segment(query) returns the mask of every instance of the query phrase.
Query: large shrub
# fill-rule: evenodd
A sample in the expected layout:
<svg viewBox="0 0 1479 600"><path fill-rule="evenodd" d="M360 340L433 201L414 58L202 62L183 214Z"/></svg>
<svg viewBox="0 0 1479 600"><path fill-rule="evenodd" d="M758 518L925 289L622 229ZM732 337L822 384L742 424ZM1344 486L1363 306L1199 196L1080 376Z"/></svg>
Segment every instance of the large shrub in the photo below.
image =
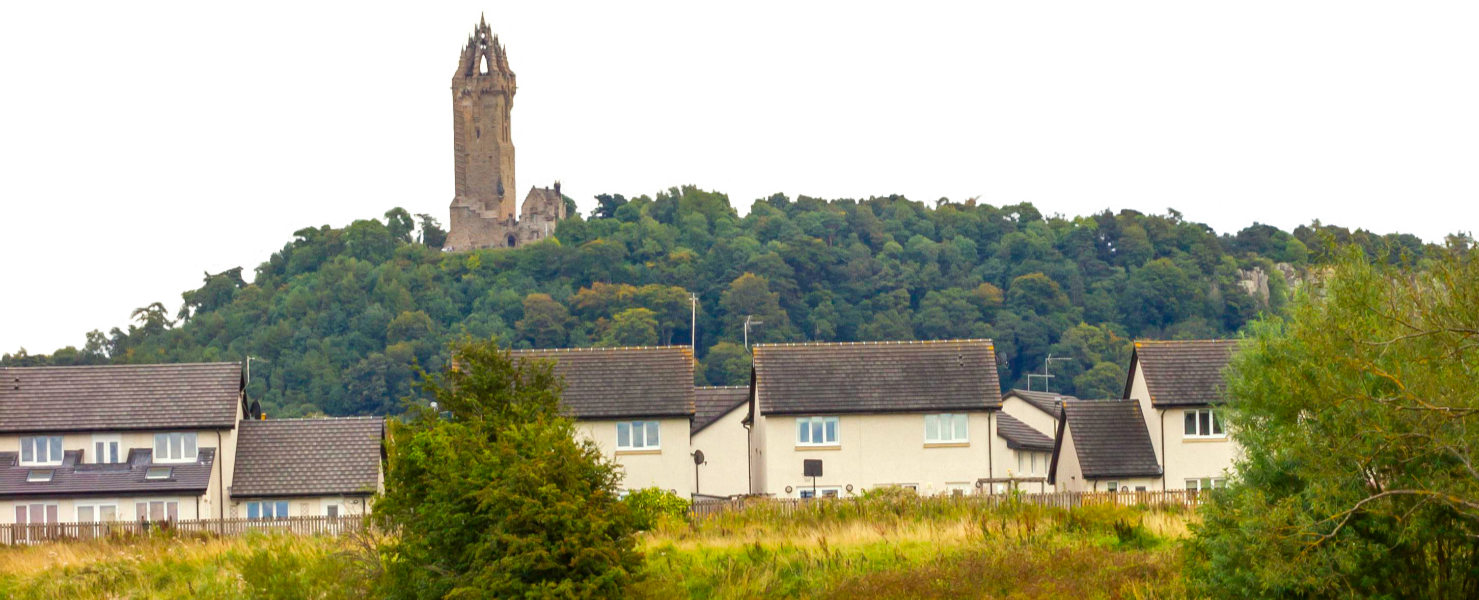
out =
<svg viewBox="0 0 1479 600"><path fill-rule="evenodd" d="M642 530L651 530L665 521L675 522L685 520L691 503L670 491L654 487L637 490L630 493L623 499L633 516L636 527Z"/></svg>
<svg viewBox="0 0 1479 600"><path fill-rule="evenodd" d="M629 511L616 499L617 472L590 441L577 441L573 422L559 414L559 386L547 362L516 361L492 342L466 342L454 349L452 366L442 377L429 380L423 387L445 413L414 410L406 423L391 423L384 497L377 502L375 515L396 531L396 539L384 549L387 598L618 598L632 581L642 559L634 547L635 528Z"/></svg>
<svg viewBox="0 0 1479 600"><path fill-rule="evenodd" d="M1479 253L1463 241L1409 266L1373 261L1353 249L1324 278L1299 295L1288 318L1259 322L1233 363L1229 379L1232 432L1244 449L1233 485L1213 493L1190 549L1191 573L1205 594L1216 597L1388 597L1479 598L1479 473L1474 469L1479 432Z"/></svg>

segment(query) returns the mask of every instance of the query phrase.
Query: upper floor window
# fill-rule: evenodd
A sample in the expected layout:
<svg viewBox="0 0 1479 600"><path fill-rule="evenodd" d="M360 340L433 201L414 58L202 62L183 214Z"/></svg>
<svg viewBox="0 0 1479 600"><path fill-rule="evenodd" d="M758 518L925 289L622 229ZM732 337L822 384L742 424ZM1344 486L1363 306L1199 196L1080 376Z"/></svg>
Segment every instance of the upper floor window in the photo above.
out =
<svg viewBox="0 0 1479 600"><path fill-rule="evenodd" d="M62 443L62 436L31 436L20 438L21 450L20 465L56 465L61 463L63 458Z"/></svg>
<svg viewBox="0 0 1479 600"><path fill-rule="evenodd" d="M1223 424L1217 410L1209 408L1202 409L1191 409L1184 411L1185 437L1194 437L1205 438L1222 437L1226 435L1223 428Z"/></svg>
<svg viewBox="0 0 1479 600"><path fill-rule="evenodd" d="M617 422L617 450L651 450L660 449L660 429L657 421Z"/></svg>
<svg viewBox="0 0 1479 600"><path fill-rule="evenodd" d="M968 442L968 414L952 414L925 415L925 443L951 443Z"/></svg>
<svg viewBox="0 0 1479 600"><path fill-rule="evenodd" d="M161 433L155 435L153 458L153 462L183 462L196 460L198 454L195 433Z"/></svg>
<svg viewBox="0 0 1479 600"><path fill-rule="evenodd" d="M832 417L805 417L797 418L797 445L804 446L839 445L839 417Z"/></svg>
<svg viewBox="0 0 1479 600"><path fill-rule="evenodd" d="M110 464L122 462L123 458L120 448L120 436L116 435L94 435L92 439L93 441L92 463L108 463Z"/></svg>

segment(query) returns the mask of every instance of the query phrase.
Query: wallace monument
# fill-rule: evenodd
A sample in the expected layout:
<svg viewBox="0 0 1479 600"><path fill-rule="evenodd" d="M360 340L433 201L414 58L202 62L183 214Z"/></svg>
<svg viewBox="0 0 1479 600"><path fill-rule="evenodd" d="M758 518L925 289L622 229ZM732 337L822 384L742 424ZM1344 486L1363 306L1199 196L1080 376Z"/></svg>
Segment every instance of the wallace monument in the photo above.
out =
<svg viewBox="0 0 1479 600"><path fill-rule="evenodd" d="M546 238L552 234L557 221L567 216L558 181L552 188L533 187L527 194L520 213L516 204L515 157L511 134L511 112L517 87L515 74L509 67L506 51L483 18L462 51L452 82L455 195L450 207L449 231L444 251L463 251L472 249L514 247Z"/></svg>

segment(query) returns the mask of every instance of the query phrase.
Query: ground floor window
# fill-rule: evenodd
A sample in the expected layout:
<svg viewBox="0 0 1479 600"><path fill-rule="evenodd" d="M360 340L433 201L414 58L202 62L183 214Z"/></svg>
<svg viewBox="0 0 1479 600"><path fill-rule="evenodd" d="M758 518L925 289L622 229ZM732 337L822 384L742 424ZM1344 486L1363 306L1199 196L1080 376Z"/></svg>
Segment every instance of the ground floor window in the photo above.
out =
<svg viewBox="0 0 1479 600"><path fill-rule="evenodd" d="M16 524L20 525L35 524L50 524L58 522L58 506L54 504L47 504L37 503L35 504L19 504L15 506Z"/></svg>
<svg viewBox="0 0 1479 600"><path fill-rule="evenodd" d="M136 517L139 522L172 522L178 520L178 501L137 501L136 506Z"/></svg>
<svg viewBox="0 0 1479 600"><path fill-rule="evenodd" d="M1106 491L1114 492L1115 491L1119 491L1119 483L1115 481L1109 481L1106 485Z"/></svg>
<svg viewBox="0 0 1479 600"><path fill-rule="evenodd" d="M324 506L324 515L331 518L336 518L341 515L341 511L339 503L335 502L326 502Z"/></svg>
<svg viewBox="0 0 1479 600"><path fill-rule="evenodd" d="M102 523L113 522L117 520L117 504L80 504L76 506L77 522L82 524L93 523Z"/></svg>
<svg viewBox="0 0 1479 600"><path fill-rule="evenodd" d="M289 502L285 501L256 501L247 503L247 518L251 520L264 519L274 519L287 518L289 510L288 508Z"/></svg>
<svg viewBox="0 0 1479 600"><path fill-rule="evenodd" d="M1198 491L1214 489L1224 487L1225 483L1225 478L1202 478L1198 479L1185 479L1186 490Z"/></svg>
<svg viewBox="0 0 1479 600"><path fill-rule="evenodd" d="M840 496L840 489L835 487L819 487L814 489L810 487L798 488L798 496L803 499L819 497L824 498L834 498Z"/></svg>
<svg viewBox="0 0 1479 600"><path fill-rule="evenodd" d="M946 486L947 493L952 496L964 496L973 494L974 487L970 482L955 482L953 483L947 483Z"/></svg>

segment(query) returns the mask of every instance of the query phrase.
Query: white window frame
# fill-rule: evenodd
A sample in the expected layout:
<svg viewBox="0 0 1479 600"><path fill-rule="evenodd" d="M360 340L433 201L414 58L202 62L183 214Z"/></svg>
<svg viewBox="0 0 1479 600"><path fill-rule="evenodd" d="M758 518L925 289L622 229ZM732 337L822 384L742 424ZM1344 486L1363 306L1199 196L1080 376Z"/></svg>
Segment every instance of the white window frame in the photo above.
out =
<svg viewBox="0 0 1479 600"><path fill-rule="evenodd" d="M291 510L291 502L287 500L258 500L247 502L247 520L271 520L289 518ZM266 511L262 510L270 506L272 509L272 516L264 516ZM256 507L258 511L258 516L254 517L250 516L252 507ZM277 514L280 507L283 514Z"/></svg>
<svg viewBox="0 0 1479 600"><path fill-rule="evenodd" d="M617 442L616 446L618 451L634 451L661 450L661 443L660 422L655 420L640 420L638 421L625 421L616 423ZM624 428L627 438L624 444L622 440ZM638 437L642 438L639 443Z"/></svg>
<svg viewBox="0 0 1479 600"><path fill-rule="evenodd" d="M65 453L65 448L63 444L63 435L37 435L35 436L24 436L20 438L18 453L18 462L20 466L56 466L62 464ZM46 460L36 460L43 452L47 455ZM25 459L27 449L31 450L31 459Z"/></svg>
<svg viewBox="0 0 1479 600"><path fill-rule="evenodd" d="M954 496L969 496L974 494L975 486L969 482L947 482L944 489L943 495Z"/></svg>
<svg viewBox="0 0 1479 600"><path fill-rule="evenodd" d="M97 464L119 464L127 461L126 451L122 448L121 436L117 434L94 434L87 452L91 457L90 463Z"/></svg>
<svg viewBox="0 0 1479 600"><path fill-rule="evenodd" d="M1203 491L1221 488L1226 485L1226 481L1225 477L1206 477L1202 478L1189 478L1185 479L1186 489L1192 491Z"/></svg>
<svg viewBox="0 0 1479 600"><path fill-rule="evenodd" d="M340 518L346 516L344 508L344 504L342 500L327 500L322 503L322 513L324 517ZM330 507L336 509L335 514L330 514Z"/></svg>
<svg viewBox="0 0 1479 600"><path fill-rule="evenodd" d="M74 509L76 522L80 524L99 524L115 522L118 520L119 508L119 503L115 500L109 500L107 501L98 501L80 502L76 504ZM102 514L103 508L112 508L114 513L112 520L104 520ZM83 509L89 509L92 513L92 518L87 520L82 519L82 513Z"/></svg>
<svg viewBox="0 0 1479 600"><path fill-rule="evenodd" d="M810 417L797 417L795 430L796 434L796 445L804 447L840 447L840 416L812 416ZM823 440L819 442L813 439L816 432L821 432ZM805 441L803 440L802 431L803 424L805 424L807 433ZM829 430L832 435L830 440L826 440Z"/></svg>
<svg viewBox="0 0 1479 600"><path fill-rule="evenodd" d="M826 498L836 498L842 496L842 488L838 486L825 486L817 485L815 490L817 497ZM813 487L809 486L800 486L796 488L796 496L803 499L812 498Z"/></svg>
<svg viewBox="0 0 1479 600"><path fill-rule="evenodd" d="M180 519L179 514L179 505L178 498L142 498L134 500L134 519L139 522L148 522L153 523L178 521ZM161 503L164 514L164 518L160 520L149 518L153 503ZM145 518L139 519L138 511L140 504L145 508ZM172 520L169 516L171 504L175 507L175 516Z"/></svg>
<svg viewBox="0 0 1479 600"><path fill-rule="evenodd" d="M14 503L13 514L18 514L18 509L27 509L27 517L24 524L29 525L38 525L53 524L61 520L61 516L59 510L59 506L57 502L35 502L17 501ZM47 507L56 507L56 520L46 521ZM31 513L30 509L40 507L40 521L36 520ZM17 518L16 523L21 525L21 521Z"/></svg>
<svg viewBox="0 0 1479 600"><path fill-rule="evenodd" d="M925 414L925 444L954 444L969 443L969 415L964 413ZM947 436L945 423L949 423L949 431ZM933 439L931 433L935 434Z"/></svg>
<svg viewBox="0 0 1479 600"><path fill-rule="evenodd" d="M1114 492L1119 492L1119 481L1106 481L1107 491Z"/></svg>
<svg viewBox="0 0 1479 600"><path fill-rule="evenodd" d="M155 434L151 450L153 463L187 463L197 461L199 453L198 438L196 432L177 432L164 432ZM180 442L179 446L175 444L177 438ZM160 448L165 449L162 457Z"/></svg>
<svg viewBox="0 0 1479 600"><path fill-rule="evenodd" d="M1183 438L1188 439L1224 439L1228 436L1219 409L1209 407L1207 408L1187 409L1183 411ZM1191 417L1193 433L1187 433L1187 417ZM1203 419L1203 415L1207 416L1206 422ZM1202 430L1205 424L1206 430Z"/></svg>

